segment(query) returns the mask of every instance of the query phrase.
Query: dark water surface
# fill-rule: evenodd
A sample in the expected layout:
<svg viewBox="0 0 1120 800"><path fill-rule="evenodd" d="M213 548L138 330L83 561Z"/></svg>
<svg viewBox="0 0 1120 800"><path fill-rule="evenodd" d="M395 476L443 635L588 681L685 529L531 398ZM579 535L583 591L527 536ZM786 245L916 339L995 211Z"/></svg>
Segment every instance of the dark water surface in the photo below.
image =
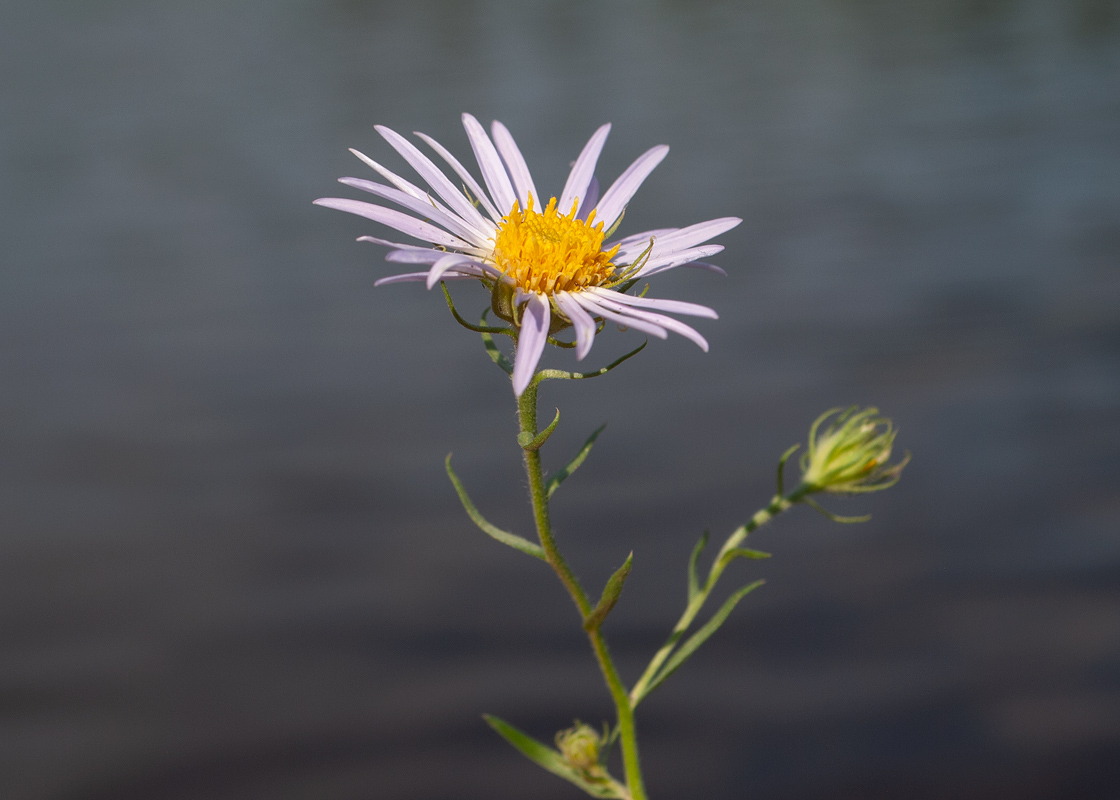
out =
<svg viewBox="0 0 1120 800"><path fill-rule="evenodd" d="M727 279L684 269L657 279L652 294L715 305L723 319L699 324L712 353L674 337L598 382L547 387L541 403L565 414L544 459L555 466L600 422L611 422L587 464L556 496L558 534L582 578L595 587L633 548L636 568L608 630L627 679L633 680L684 604L683 562L703 527L722 537L769 498L774 461L825 407L872 402L896 418L915 461L895 491L836 505L842 513L875 512L871 523L840 529L802 508L751 538L776 558L736 565L728 581L767 578L708 647L640 711L649 786L657 799L1120 798L1120 6L1109 0L888 3L875 0L662 3L24 2L0 9L0 371L0 796L6 800L436 800L580 797L577 791L523 761L480 722L487 710L542 736L610 711L569 602L545 568L489 541L467 523L441 469L450 450L478 504L498 524L528 533L510 390L476 341L420 285L372 288L392 268L356 237L378 226L309 205L342 175L368 176L345 147L400 165L371 126L427 131L466 159L459 113L502 119L518 138L540 186L557 190L587 136L604 120L615 123L599 172L608 181L645 148L666 141L674 150L630 205L625 232L738 214L745 224L722 238ZM641 338L608 331L591 361L617 356ZM482 293L462 287L464 308L482 308Z"/></svg>

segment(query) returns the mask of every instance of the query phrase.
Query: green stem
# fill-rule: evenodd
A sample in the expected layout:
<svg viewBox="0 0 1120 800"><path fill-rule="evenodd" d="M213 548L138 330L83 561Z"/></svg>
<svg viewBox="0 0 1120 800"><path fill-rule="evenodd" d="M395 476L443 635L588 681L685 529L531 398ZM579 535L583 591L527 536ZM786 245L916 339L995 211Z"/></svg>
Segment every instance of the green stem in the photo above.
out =
<svg viewBox="0 0 1120 800"><path fill-rule="evenodd" d="M740 545L747 535L802 499L808 490L802 486L788 495L775 495L768 506L756 512L748 522L736 529L726 541L715 558L704 586L689 602L666 642L653 658L647 668L630 693L631 706L635 707L647 693L649 685L656 677L658 672L702 608L729 562L723 556Z"/></svg>
<svg viewBox="0 0 1120 800"><path fill-rule="evenodd" d="M586 632L616 707L621 747L627 786L631 800L647 800L640 767L633 710L628 693L611 658L606 642L597 625ZM529 483L531 502L539 540L547 559L577 606L583 620L587 620L593 609L586 593L557 547L552 533L548 505L549 501L542 473L539 450L522 449ZM520 430L523 439L532 440L537 436L537 393L539 382L534 379L518 399Z"/></svg>

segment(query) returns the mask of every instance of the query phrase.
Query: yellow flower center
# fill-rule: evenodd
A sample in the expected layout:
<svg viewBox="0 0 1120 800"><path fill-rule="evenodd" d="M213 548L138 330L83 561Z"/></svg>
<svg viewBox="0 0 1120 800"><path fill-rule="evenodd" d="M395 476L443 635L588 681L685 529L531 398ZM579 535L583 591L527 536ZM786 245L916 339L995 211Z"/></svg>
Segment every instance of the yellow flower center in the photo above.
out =
<svg viewBox="0 0 1120 800"><path fill-rule="evenodd" d="M594 211L586 221L576 218L578 198L566 216L561 216L556 209L557 199L552 198L543 212L535 212L531 195L526 209L522 211L518 202L502 220L496 233L493 262L523 290L550 295L558 291L571 291L607 283L615 272L611 260L619 250L618 245L606 253L602 251L603 223L594 224Z"/></svg>

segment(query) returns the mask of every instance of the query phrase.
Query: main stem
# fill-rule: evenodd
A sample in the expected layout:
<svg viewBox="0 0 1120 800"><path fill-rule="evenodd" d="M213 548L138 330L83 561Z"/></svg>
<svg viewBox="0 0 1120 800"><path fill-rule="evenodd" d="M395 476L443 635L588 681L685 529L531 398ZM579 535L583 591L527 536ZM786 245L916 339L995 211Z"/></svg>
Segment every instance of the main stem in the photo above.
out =
<svg viewBox="0 0 1120 800"><path fill-rule="evenodd" d="M616 708L623 761L628 791L632 800L647 800L640 767L633 710L629 694L618 673L600 629L596 626L586 631ZM524 460L529 483L531 502L539 540L547 559L579 609L582 618L586 621L592 610L592 605L575 575L557 548L551 529L548 504L538 450L523 449ZM533 380L518 399L520 431L533 437L537 436L537 383Z"/></svg>

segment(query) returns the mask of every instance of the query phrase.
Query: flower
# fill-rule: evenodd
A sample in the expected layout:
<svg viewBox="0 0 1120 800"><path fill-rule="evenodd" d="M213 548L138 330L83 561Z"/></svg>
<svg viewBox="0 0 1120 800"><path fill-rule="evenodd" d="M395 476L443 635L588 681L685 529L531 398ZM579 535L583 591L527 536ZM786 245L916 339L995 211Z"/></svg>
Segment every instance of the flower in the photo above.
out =
<svg viewBox="0 0 1120 800"><path fill-rule="evenodd" d="M342 198L320 198L314 203L366 217L425 243L403 244L365 235L359 239L390 247L387 261L428 265L426 270L382 278L374 285L425 280L429 289L442 280L473 278L509 294L507 319L520 329L512 378L515 394L520 396L531 380L550 334L570 325L575 330L577 359L583 359L591 348L599 319L664 339L670 331L686 336L707 352L707 341L696 331L666 313L718 318L714 310L692 303L625 294L635 280L686 264L724 272L699 260L721 252L723 246L703 243L739 224L740 218L720 218L681 228L651 230L604 244L642 182L667 154L668 147L660 144L641 155L600 197L594 170L611 125L602 125L583 148L560 194L543 203L521 153L504 124L494 121L489 135L471 114L462 117L486 190L445 147L422 133L415 134L448 164L464 187L459 189L436 164L405 138L382 125L375 128L430 186L429 193L355 150L351 151L389 183L342 177L339 182L399 205L406 213L372 203Z"/></svg>
<svg viewBox="0 0 1120 800"><path fill-rule="evenodd" d="M833 409L820 416L813 424L809 433L808 450L801 456L802 484L810 490L844 494L855 494L882 490L894 485L909 460L909 454L896 464L889 464L893 443L897 433L889 419L878 415L878 410L873 407L863 409L853 406L845 410ZM836 415L823 432L818 434L819 427L832 415Z"/></svg>

